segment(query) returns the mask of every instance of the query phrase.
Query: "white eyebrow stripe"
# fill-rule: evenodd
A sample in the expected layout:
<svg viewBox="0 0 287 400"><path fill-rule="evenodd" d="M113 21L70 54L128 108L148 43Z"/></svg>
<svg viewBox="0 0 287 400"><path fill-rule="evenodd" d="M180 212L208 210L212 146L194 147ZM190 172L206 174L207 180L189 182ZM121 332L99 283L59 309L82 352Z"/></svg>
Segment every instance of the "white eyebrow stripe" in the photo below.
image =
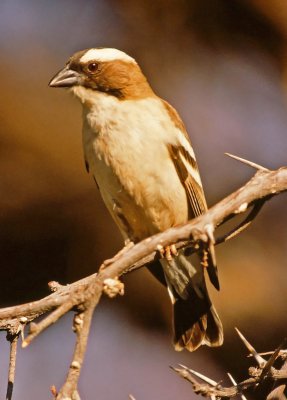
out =
<svg viewBox="0 0 287 400"><path fill-rule="evenodd" d="M131 57L122 51L112 48L104 48L100 49L94 48L89 50L81 57L80 62L86 63L87 62L95 60L97 61L104 62L119 60L129 62L136 63L136 61Z"/></svg>

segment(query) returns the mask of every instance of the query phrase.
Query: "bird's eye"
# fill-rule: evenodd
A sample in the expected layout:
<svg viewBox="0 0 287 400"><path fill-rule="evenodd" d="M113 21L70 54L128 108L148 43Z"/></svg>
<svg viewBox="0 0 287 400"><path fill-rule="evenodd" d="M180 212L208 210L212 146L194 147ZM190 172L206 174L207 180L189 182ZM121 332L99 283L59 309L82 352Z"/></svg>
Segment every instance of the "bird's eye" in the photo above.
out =
<svg viewBox="0 0 287 400"><path fill-rule="evenodd" d="M94 62L89 64L88 63L88 68L89 72L93 73L97 71L98 67L98 64Z"/></svg>

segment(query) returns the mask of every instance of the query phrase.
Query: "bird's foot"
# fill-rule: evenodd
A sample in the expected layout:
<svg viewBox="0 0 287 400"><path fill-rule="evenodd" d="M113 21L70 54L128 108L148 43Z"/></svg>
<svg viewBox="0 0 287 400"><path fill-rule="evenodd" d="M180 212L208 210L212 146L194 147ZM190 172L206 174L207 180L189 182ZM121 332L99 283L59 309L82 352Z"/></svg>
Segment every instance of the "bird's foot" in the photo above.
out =
<svg viewBox="0 0 287 400"><path fill-rule="evenodd" d="M158 245L158 250L160 253L161 257L166 259L167 261L171 261L173 257L177 256L178 254L178 252L176 247L173 243L172 245L166 246L164 247L160 245Z"/></svg>
<svg viewBox="0 0 287 400"><path fill-rule="evenodd" d="M104 261L100 268L100 271L104 270L107 267L116 261L126 252L134 246L134 242L133 242L128 239L126 241L125 239L125 244L123 248L114 256L111 258Z"/></svg>

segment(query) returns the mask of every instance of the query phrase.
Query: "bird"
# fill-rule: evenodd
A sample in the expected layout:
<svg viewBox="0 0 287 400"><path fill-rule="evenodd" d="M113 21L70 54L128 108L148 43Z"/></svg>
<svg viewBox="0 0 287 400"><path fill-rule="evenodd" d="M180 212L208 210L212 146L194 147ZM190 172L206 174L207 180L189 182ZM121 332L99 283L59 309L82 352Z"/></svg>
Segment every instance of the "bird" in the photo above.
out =
<svg viewBox="0 0 287 400"><path fill-rule="evenodd" d="M185 127L176 110L166 101L156 95L136 60L125 52L113 48L97 47L78 51L69 58L65 66L50 81L49 86L56 88L68 88L82 105L83 124L82 137L85 163L88 172L93 176L105 204L121 233L125 243L136 243L150 236L186 222L204 213L208 209L193 148ZM166 248L166 255L148 269L166 286L173 308L173 339L175 351L186 349L192 351L205 344L212 347L223 345L223 326L209 295L206 284L206 270L213 285L219 290L219 284L215 260L207 249L201 258L205 258L205 263L195 262L181 248L178 252L174 245Z"/></svg>

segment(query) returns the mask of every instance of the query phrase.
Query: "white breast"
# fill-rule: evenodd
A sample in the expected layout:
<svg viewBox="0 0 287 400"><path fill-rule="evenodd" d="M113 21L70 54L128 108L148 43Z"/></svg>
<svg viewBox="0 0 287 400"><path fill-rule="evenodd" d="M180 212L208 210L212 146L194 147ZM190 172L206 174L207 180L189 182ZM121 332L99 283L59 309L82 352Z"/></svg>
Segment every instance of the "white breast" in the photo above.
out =
<svg viewBox="0 0 287 400"><path fill-rule="evenodd" d="M136 233L141 238L187 220L188 210L186 194L168 153L167 143L174 143L176 136L174 130L177 129L171 122L167 113L159 99L153 98L121 101L114 97L93 92L93 105L90 109L84 108L84 116L83 143L85 155L91 171L98 183L101 193L106 204L112 214L115 208L115 203L120 206L134 231L144 231Z"/></svg>

